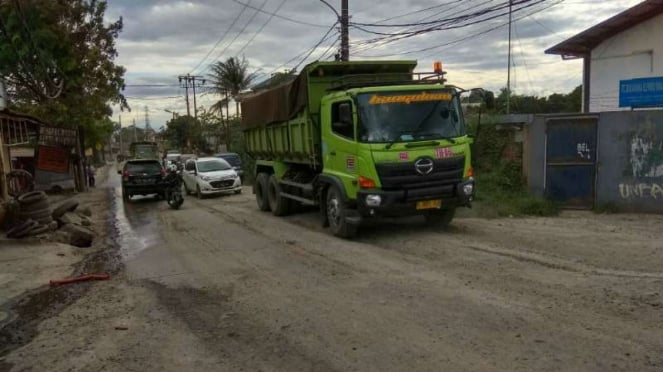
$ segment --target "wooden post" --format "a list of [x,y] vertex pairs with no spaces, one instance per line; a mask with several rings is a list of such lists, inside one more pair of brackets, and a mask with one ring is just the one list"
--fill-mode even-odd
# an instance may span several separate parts
[[5,158],[5,149],[3,129],[4,127],[0,122],[0,184],[1,192],[0,197],[5,201],[9,200],[8,187],[6,175],[6,171],[8,171],[10,167],[8,164],[8,159]]

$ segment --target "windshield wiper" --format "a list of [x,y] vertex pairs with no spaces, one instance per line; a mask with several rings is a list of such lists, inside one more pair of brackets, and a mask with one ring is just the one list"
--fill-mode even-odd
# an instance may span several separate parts
[[[421,136],[436,137],[431,140],[446,140],[455,145],[456,141],[453,137],[444,137],[446,136],[438,137],[434,136],[440,136],[440,134],[431,132],[429,133],[414,133],[408,130],[409,131],[401,131],[398,137],[388,143],[385,147],[388,151],[394,144],[400,140],[403,134],[412,133],[417,136]],[[417,139],[413,138],[410,142],[415,141],[422,141],[427,140],[423,138]],[[411,147],[413,146],[408,146]]]
[[394,144],[400,140],[403,134],[413,133],[413,131],[409,130],[403,130],[405,131],[400,131],[397,137],[390,141],[389,141],[385,147],[386,150],[389,150]]

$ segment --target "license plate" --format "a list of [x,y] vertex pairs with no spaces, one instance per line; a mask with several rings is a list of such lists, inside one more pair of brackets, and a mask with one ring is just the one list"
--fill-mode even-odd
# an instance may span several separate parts
[[439,209],[441,206],[442,201],[440,200],[430,200],[426,201],[420,201],[416,203],[416,208],[417,210],[428,209]]

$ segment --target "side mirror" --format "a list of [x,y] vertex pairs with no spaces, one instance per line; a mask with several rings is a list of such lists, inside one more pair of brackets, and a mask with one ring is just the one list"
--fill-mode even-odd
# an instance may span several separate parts
[[345,125],[352,124],[353,120],[352,119],[352,109],[351,104],[347,103],[343,103],[338,106],[338,115],[340,123],[345,124]]

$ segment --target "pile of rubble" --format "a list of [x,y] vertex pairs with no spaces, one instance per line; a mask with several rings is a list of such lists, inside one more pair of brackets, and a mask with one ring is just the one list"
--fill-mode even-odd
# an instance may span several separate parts
[[90,247],[94,237],[94,233],[91,229],[92,222],[90,218],[92,214],[89,208],[78,209],[79,203],[74,200],[68,200],[51,209],[46,193],[39,191],[24,194],[9,202],[6,207],[8,216],[15,220],[7,233],[7,238],[19,239],[27,237],[38,237],[79,247]]

